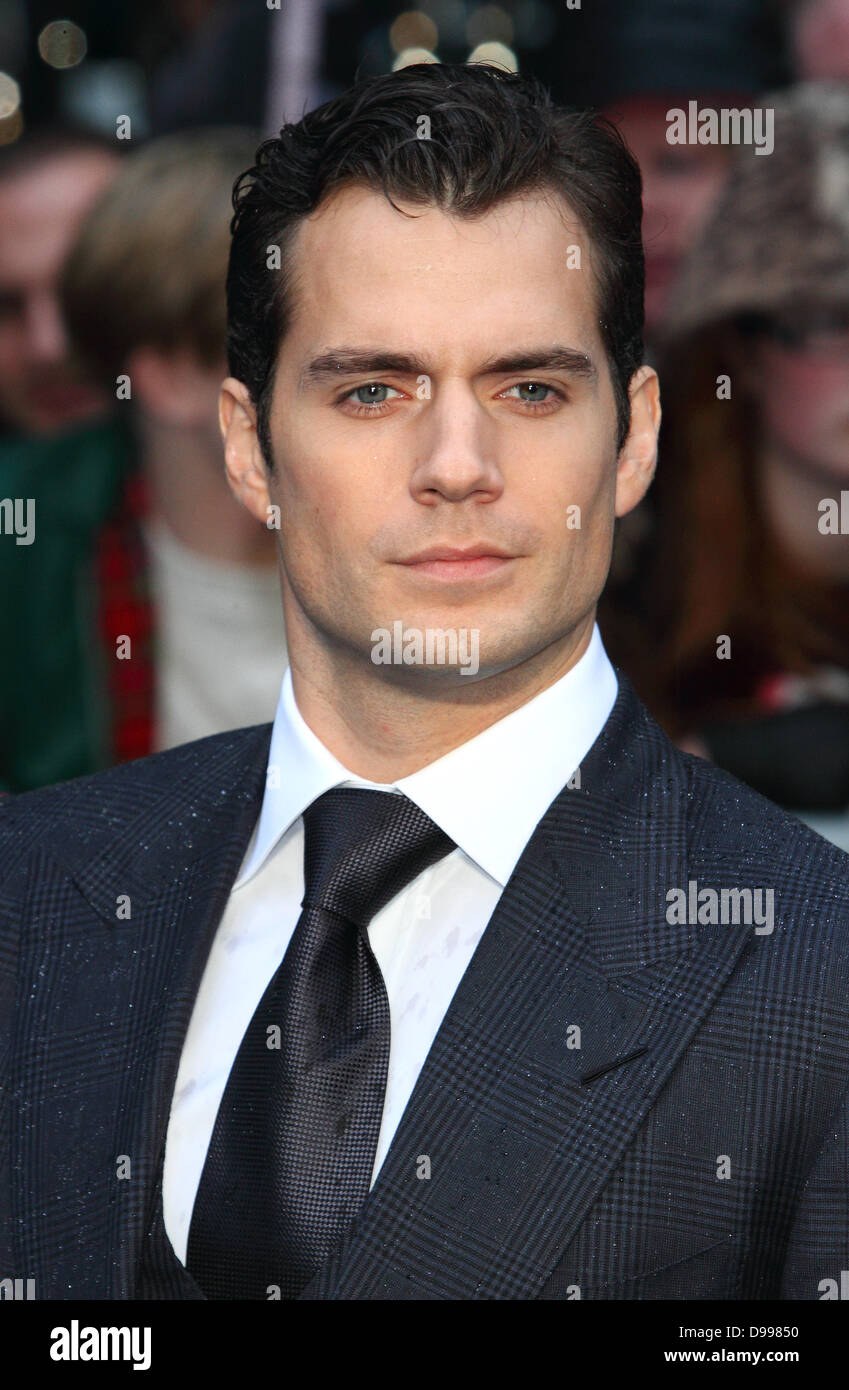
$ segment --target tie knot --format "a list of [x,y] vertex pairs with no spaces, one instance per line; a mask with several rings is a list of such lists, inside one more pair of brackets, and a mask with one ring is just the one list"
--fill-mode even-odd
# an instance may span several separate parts
[[414,803],[404,795],[359,788],[335,788],[322,795],[304,811],[305,843],[304,866],[305,892],[302,906],[324,908],[338,913],[360,927],[366,927],[374,915],[425,868],[438,861],[454,848],[454,842]]

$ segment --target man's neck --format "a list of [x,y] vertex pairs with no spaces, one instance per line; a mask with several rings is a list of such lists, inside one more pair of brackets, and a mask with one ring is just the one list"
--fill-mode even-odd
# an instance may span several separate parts
[[839,583],[849,578],[849,549],[837,539],[823,535],[818,528],[820,502],[825,498],[840,500],[841,480],[830,473],[773,445],[765,448],[760,458],[761,486],[767,522],[778,540],[796,562],[826,582]]
[[451,682],[397,684],[375,673],[380,669],[359,659],[341,664],[329,661],[325,652],[290,643],[289,652],[294,697],[300,713],[311,730],[342,764],[358,776],[377,783],[390,784],[417,771],[465,743],[551,686],[578,662],[590,645],[595,617],[595,609],[565,638],[513,668],[473,682],[459,676]]
[[140,410],[135,420],[142,467],[149,481],[152,516],[163,524],[189,550],[222,562],[272,568],[276,563],[274,533],[265,529],[235,499],[226,480],[220,438],[216,439],[212,430],[168,427]]

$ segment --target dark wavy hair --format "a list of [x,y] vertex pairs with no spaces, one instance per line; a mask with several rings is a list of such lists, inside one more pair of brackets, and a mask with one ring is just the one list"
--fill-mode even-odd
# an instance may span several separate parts
[[[483,64],[424,63],[364,79],[263,142],[256,151],[255,164],[239,176],[233,187],[232,237],[227,278],[227,353],[230,374],[246,384],[257,412],[258,437],[268,468],[274,468],[268,423],[277,353],[291,321],[293,286],[289,247],[299,224],[336,187],[356,182],[415,205],[429,205],[458,216],[476,217],[512,195],[554,190],[578,216],[596,251],[599,326],[611,370],[617,412],[617,449],[621,448],[630,427],[629,381],[643,360],[644,256],[641,235],[641,177],[639,167],[614,124],[594,112],[557,106],[540,80]],[[280,247],[280,270],[269,271],[269,247]],[[422,116],[430,117],[430,139],[417,138]]]

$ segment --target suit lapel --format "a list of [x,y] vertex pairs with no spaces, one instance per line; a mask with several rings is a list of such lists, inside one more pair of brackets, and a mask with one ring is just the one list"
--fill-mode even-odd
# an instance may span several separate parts
[[748,942],[753,928],[670,925],[666,920],[667,888],[688,885],[683,812],[687,769],[619,672],[619,696],[601,735],[582,764],[580,789],[563,789],[527,844],[443,1019],[376,1182],[348,1235],[301,1296],[307,1299],[532,1298],[540,1290],[637,1130]]
[[[92,979],[92,1007],[101,1015],[103,1036],[122,1040],[118,1064],[110,1068],[99,1103],[111,1136],[105,1153],[130,1158],[131,1179],[117,1184],[117,1199],[109,1207],[107,1242],[107,1289],[94,1297],[132,1298],[139,1244],[150,1223],[156,1176],[161,1159],[182,1045],[213,938],[260,810],[271,730],[270,723],[205,740],[177,751],[190,763],[163,793],[163,763],[135,769],[133,792],[143,808],[124,823],[118,833],[105,834],[101,851],[92,853],[91,841],[71,841],[55,853],[111,933],[101,949],[103,980]],[[101,1125],[93,1125],[88,1148],[84,1132],[70,1158],[81,1189],[104,1164]],[[75,1248],[74,1278],[79,1279],[79,1268],[103,1268],[103,1231],[95,1220],[78,1237],[90,1250]],[[51,1205],[35,1183],[19,1199],[33,1214]],[[131,900],[131,921],[116,920],[116,903],[123,894]],[[44,1071],[44,1062],[30,1055],[23,1064]],[[48,1245],[33,1242],[31,1261]],[[31,1029],[32,1048],[40,1035]],[[105,1014],[115,1014],[109,1030]],[[43,1090],[50,1096],[49,1075]]]

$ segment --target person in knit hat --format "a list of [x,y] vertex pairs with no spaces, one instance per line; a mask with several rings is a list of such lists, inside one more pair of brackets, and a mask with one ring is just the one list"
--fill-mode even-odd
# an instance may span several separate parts
[[683,746],[699,751],[849,849],[849,88],[842,84],[808,83],[764,100],[774,111],[774,151],[767,159],[741,148],[725,188],[684,266],[671,299],[663,357],[664,427],[651,511],[643,542],[626,562],[626,535],[601,624],[606,640],[657,718]]
[[646,262],[645,318],[650,354],[664,326],[675,276],[722,188],[735,149],[727,143],[669,141],[669,112],[695,101],[699,109],[746,111],[761,104],[762,94],[780,85],[788,76],[779,27],[760,0],[640,0],[610,0],[596,16],[600,28],[586,93],[618,126],[640,164],[643,181],[643,234]]

